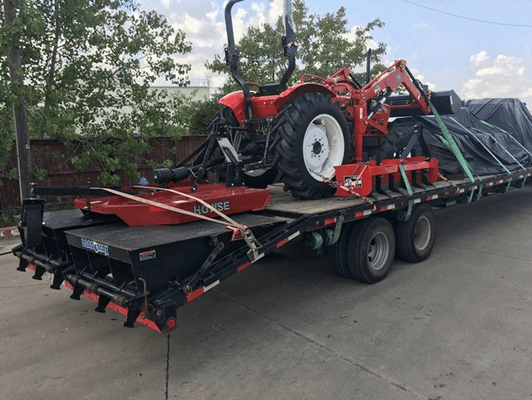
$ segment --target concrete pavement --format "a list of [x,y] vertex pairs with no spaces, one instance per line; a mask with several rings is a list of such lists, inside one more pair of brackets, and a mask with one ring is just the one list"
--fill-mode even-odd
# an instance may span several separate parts
[[[424,263],[412,264],[396,261],[390,276],[376,285],[364,285],[335,276],[328,268],[326,258],[303,250],[295,243],[281,249],[179,310],[178,330],[171,335],[169,353],[167,338],[140,326],[132,330],[121,327],[123,317],[110,311],[103,315],[93,312],[95,305],[89,299],[69,300],[69,290],[53,291],[45,281],[32,281],[30,272],[16,272],[17,260],[10,255],[0,256],[0,399],[166,399],[166,367],[169,360],[168,399],[428,399],[463,399],[504,400],[532,398],[532,249],[530,238],[532,223],[531,186],[469,204],[436,212],[439,232],[433,255]],[[4,248],[13,239],[0,242]]]

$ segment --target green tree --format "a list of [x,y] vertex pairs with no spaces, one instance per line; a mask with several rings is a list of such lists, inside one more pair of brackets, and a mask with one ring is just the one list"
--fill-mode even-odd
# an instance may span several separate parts
[[210,99],[206,100],[200,100],[188,102],[183,106],[181,110],[185,115],[186,121],[188,122],[187,127],[187,132],[192,135],[204,134],[205,133],[215,114],[222,108],[215,99]]
[[[292,84],[297,80],[303,72],[327,77],[342,67],[354,69],[365,64],[367,51],[373,38],[371,34],[374,29],[382,27],[384,23],[377,19],[369,23],[364,27],[356,27],[353,40],[347,27],[346,11],[343,6],[335,13],[328,13],[323,16],[310,13],[303,0],[295,0],[293,6],[294,19],[297,30],[296,39],[299,47],[297,53],[298,63],[291,79]],[[281,15],[274,27],[266,22],[260,26],[250,26],[237,45],[241,55],[239,71],[246,81],[263,84],[279,82],[287,66],[287,60],[283,53],[281,45],[281,36],[285,33]],[[386,50],[386,44],[378,43],[376,47],[372,49],[372,75],[382,72],[385,66],[379,63]],[[213,61],[205,63],[206,67],[214,72],[229,74],[229,70],[225,63],[224,57],[218,54]],[[230,81],[222,90],[226,92],[239,89],[238,85]],[[365,80],[365,72],[355,73],[361,82]]]
[[[183,32],[174,30],[162,16],[153,11],[146,11],[139,8],[134,0],[17,0],[18,21],[8,26],[2,17],[0,21],[0,88],[2,95],[0,110],[0,146],[3,137],[13,137],[12,118],[5,119],[14,100],[23,96],[27,104],[29,129],[31,137],[50,138],[66,141],[77,139],[85,143],[84,152],[73,160],[81,168],[92,162],[98,163],[102,171],[99,180],[105,184],[118,184],[117,170],[123,169],[134,177],[136,173],[135,165],[131,163],[132,154],[147,151],[149,147],[147,139],[151,136],[178,136],[183,134],[183,121],[178,111],[184,100],[183,96],[169,96],[167,92],[149,89],[160,76],[176,85],[187,85],[190,66],[177,62],[173,56],[190,52],[191,46]],[[19,40],[24,68],[24,83],[21,88],[8,83],[8,46],[14,36]]]

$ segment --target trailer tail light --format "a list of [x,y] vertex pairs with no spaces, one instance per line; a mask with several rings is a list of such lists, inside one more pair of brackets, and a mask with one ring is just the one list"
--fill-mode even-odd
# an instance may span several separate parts
[[171,331],[175,329],[177,325],[177,321],[176,318],[172,318],[174,317],[170,318],[166,321],[166,330],[167,332]]

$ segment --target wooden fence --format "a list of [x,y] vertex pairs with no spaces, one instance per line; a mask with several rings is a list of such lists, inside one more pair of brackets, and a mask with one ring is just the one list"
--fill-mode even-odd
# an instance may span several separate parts
[[[39,186],[85,186],[89,182],[93,185],[99,185],[97,177],[101,172],[95,164],[82,171],[77,170],[71,162],[72,157],[82,152],[81,143],[74,143],[68,147],[62,142],[51,140],[31,140],[32,161],[34,168],[43,168],[49,173],[45,180],[36,182]],[[192,135],[183,137],[180,141],[175,141],[169,138],[153,138],[149,141],[152,148],[152,152],[139,155],[138,160],[138,169],[141,176],[145,176],[149,181],[152,174],[152,168],[147,165],[146,160],[150,160],[159,163],[169,159],[175,164],[184,158],[205,140],[205,135]],[[3,184],[0,191],[1,208],[16,211],[20,209],[20,197],[18,180],[3,179]],[[15,148],[13,148],[6,170],[6,172],[17,166]],[[61,204],[71,200],[55,197],[46,199],[48,205]],[[122,186],[136,183],[136,181],[126,177],[123,172],[119,172]]]

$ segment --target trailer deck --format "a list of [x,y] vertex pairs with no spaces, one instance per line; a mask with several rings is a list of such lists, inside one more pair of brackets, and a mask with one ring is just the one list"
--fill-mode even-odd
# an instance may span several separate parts
[[127,316],[124,325],[132,327],[135,321],[164,332],[175,328],[178,309],[276,249],[297,238],[302,238],[308,247],[324,248],[336,242],[343,228],[355,221],[378,215],[393,220],[413,206],[424,203],[438,207],[475,201],[493,193],[503,193],[510,189],[523,187],[532,172],[532,168],[515,173],[485,176],[475,182],[466,179],[453,181],[440,180],[431,185],[412,187],[412,196],[403,188],[375,194],[367,198],[329,198],[318,200],[299,200],[283,190],[282,184],[269,186],[272,200],[264,211],[234,215],[235,221],[250,228],[260,244],[257,254],[251,254],[246,242],[234,237],[234,232],[221,225],[206,221],[177,225],[130,227],[113,217],[107,219],[92,215],[84,216],[78,209],[44,213],[42,245],[35,249],[18,246],[12,251],[20,260],[19,270],[35,269],[34,279],[40,279],[46,271],[53,276],[52,288],[59,289],[62,282],[73,290],[72,299],[79,299],[82,294],[98,302],[96,310],[103,313],[108,305]]

